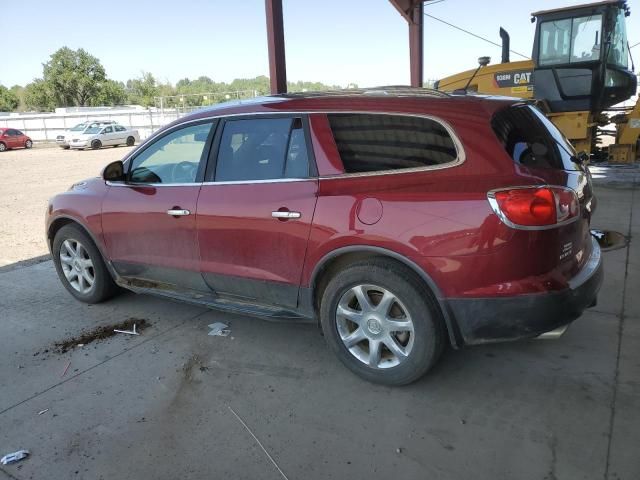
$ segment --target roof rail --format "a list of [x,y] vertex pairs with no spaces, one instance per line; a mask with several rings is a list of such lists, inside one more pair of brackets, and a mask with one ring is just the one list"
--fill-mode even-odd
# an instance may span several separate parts
[[383,96],[406,97],[434,97],[443,98],[451,96],[444,92],[429,88],[415,87],[400,85],[392,85],[390,86],[384,86],[365,88],[352,88],[336,90],[298,92],[291,92],[275,95],[286,98],[302,98],[354,96],[362,95],[367,96]]

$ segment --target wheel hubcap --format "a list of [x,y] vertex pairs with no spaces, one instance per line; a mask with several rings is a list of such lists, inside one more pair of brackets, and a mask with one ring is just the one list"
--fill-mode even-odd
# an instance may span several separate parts
[[71,286],[80,293],[85,294],[89,293],[93,287],[95,280],[95,270],[91,259],[85,247],[79,241],[72,239],[66,239],[61,246],[59,256],[63,273]]
[[414,341],[414,326],[409,312],[397,296],[385,288],[373,285],[357,285],[344,293],[339,302],[336,311],[336,325],[338,333],[344,345],[356,359],[372,368],[383,369],[397,366],[407,359],[413,347]]

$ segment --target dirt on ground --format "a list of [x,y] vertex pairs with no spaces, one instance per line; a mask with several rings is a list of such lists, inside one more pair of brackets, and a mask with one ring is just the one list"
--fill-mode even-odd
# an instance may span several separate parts
[[51,352],[63,354],[79,345],[87,345],[95,341],[103,340],[119,334],[114,330],[132,331],[135,324],[136,332],[140,332],[151,325],[146,319],[132,317],[122,322],[115,324],[100,326],[86,332],[83,332],[77,336],[54,343]]
[[98,176],[104,166],[113,161],[123,158],[131,149],[130,147],[108,147],[97,150],[64,150],[58,147],[47,148],[35,146],[31,150],[21,149],[11,150],[0,153],[0,269],[11,266],[17,262],[28,262],[32,259],[48,254],[44,230],[44,216],[49,198],[57,193],[65,191],[75,182],[88,178]]

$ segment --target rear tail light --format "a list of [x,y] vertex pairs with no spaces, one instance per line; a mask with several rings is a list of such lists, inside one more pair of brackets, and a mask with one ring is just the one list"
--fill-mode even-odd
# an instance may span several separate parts
[[487,195],[490,205],[498,217],[508,226],[520,229],[546,229],[570,223],[578,218],[580,209],[576,193],[571,188],[552,186],[543,187],[514,187],[490,191]]

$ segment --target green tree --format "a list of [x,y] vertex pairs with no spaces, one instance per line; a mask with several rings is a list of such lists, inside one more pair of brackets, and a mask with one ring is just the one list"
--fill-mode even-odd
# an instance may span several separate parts
[[159,89],[156,81],[152,74],[148,72],[143,72],[141,77],[134,79],[128,80],[126,85],[129,97],[129,102],[133,104],[137,104],[145,106],[154,106],[155,102],[154,97],[159,96]]
[[126,92],[124,83],[108,79],[101,83],[98,93],[91,99],[91,106],[100,106],[107,105],[111,106],[127,104],[128,97]]
[[19,104],[17,108],[18,111],[24,111],[25,109],[24,90],[25,90],[23,86],[17,85],[15,85],[10,88],[10,91],[14,93],[18,99],[19,100]]
[[63,47],[52,54],[49,61],[43,65],[43,78],[57,106],[88,106],[99,93],[106,78],[105,70],[98,59],[82,49],[72,50],[67,47]]
[[35,79],[34,81],[26,86],[24,90],[24,99],[26,108],[32,110],[51,110],[55,108],[56,104],[53,96],[50,91],[46,82],[42,79]]
[[6,112],[15,110],[19,104],[19,100],[16,94],[12,91],[1,85],[0,86],[0,111],[4,111]]

